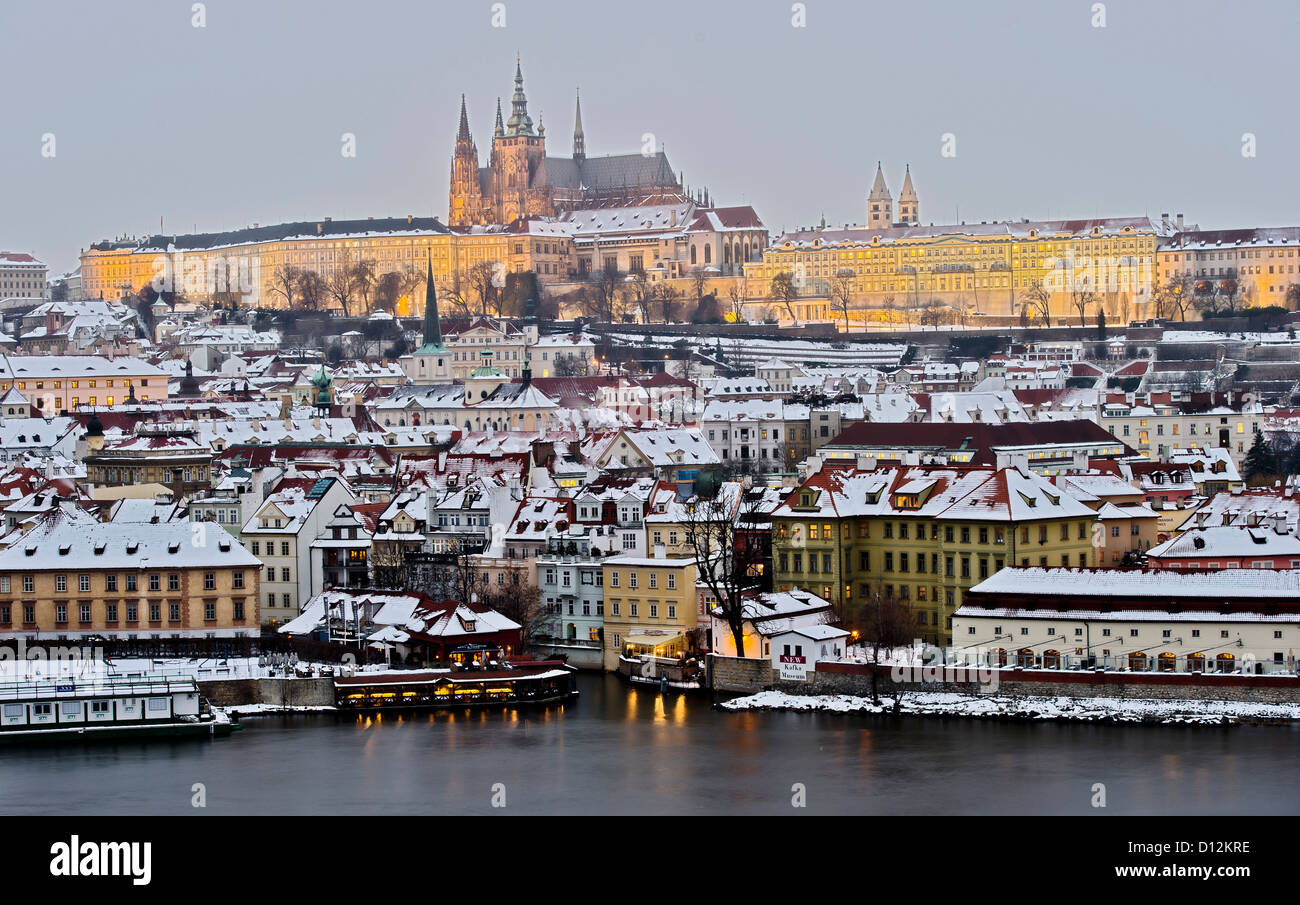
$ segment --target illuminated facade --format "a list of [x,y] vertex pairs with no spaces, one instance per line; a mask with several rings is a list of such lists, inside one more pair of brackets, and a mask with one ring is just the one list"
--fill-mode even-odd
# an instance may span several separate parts
[[[758,262],[744,266],[750,298],[764,298],[777,274],[790,273],[800,296],[791,307],[808,309],[809,319],[837,319],[843,316],[839,302],[832,299],[836,279],[847,279],[852,320],[884,319],[884,315],[868,314],[869,309],[921,309],[932,301],[970,315],[1023,316],[1041,322],[1044,312],[1031,301],[1030,291],[1041,285],[1050,291],[1048,315],[1053,319],[1078,317],[1071,299],[1071,288],[1088,286],[1098,299],[1087,307],[1089,321],[1100,307],[1114,323],[1151,316],[1151,283],[1155,280],[1158,230],[1149,217],[1087,220],[1001,222],[931,226],[851,226],[841,229],[820,227],[777,236]],[[782,320],[790,317],[780,301],[766,303]]]
[[826,466],[808,478],[772,515],[773,587],[778,590],[805,589],[834,603],[842,618],[856,617],[877,595],[905,602],[915,615],[917,636],[930,643],[946,644],[951,636],[953,614],[969,588],[1008,565],[1089,567],[1095,565],[1092,527],[1097,515],[1072,495],[1027,469],[914,466],[862,472],[852,467]]

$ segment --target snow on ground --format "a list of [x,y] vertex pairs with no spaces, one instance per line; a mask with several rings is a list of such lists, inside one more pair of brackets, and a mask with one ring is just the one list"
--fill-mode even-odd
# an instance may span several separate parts
[[[62,660],[30,659],[0,660],[0,682],[29,681],[56,678],[83,679],[130,676],[148,678],[191,676],[200,681],[253,678],[285,677],[287,667],[289,675],[319,676],[324,664],[287,660],[281,657],[177,658],[66,659]],[[383,663],[354,667],[357,674],[388,671]]]
[[[998,695],[972,695],[932,692],[908,692],[902,698],[898,712],[910,714],[1046,720],[1223,724],[1254,720],[1300,720],[1300,704],[1274,704],[1254,702],[1014,696]],[[880,705],[873,705],[871,698],[848,695],[793,695],[770,690],[724,702],[717,706],[726,711],[763,710],[881,713],[893,712],[893,699],[883,694]]]
[[289,713],[303,713],[334,712],[339,709],[332,705],[285,705],[265,703],[259,704],[246,704],[232,705],[221,708],[228,713],[238,714],[240,719],[249,716],[271,715]]

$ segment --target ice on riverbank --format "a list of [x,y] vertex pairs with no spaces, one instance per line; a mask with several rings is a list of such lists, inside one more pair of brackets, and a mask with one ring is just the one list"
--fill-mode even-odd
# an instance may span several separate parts
[[[1300,720],[1300,705],[1223,701],[1215,701],[974,695],[932,692],[910,692],[902,697],[898,712],[913,715],[955,716],[1000,719],[1051,720],[1183,724],[1230,724],[1239,722]],[[793,695],[770,690],[720,703],[719,708],[727,711],[778,710],[850,713],[893,713],[893,697],[882,696],[880,705],[873,704],[871,698],[847,695]]]

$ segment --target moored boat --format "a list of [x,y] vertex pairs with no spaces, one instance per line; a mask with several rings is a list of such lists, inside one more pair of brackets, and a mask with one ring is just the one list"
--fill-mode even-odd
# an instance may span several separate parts
[[94,676],[6,682],[0,683],[0,742],[86,741],[112,739],[189,736],[224,736],[241,727],[224,713],[211,707],[201,697],[196,679],[187,676],[149,677]]
[[340,708],[350,710],[395,709],[399,708],[430,709],[559,703],[578,695],[575,679],[577,670],[561,661],[531,661],[514,665],[504,664],[497,668],[403,670],[339,677],[335,679],[336,703]]

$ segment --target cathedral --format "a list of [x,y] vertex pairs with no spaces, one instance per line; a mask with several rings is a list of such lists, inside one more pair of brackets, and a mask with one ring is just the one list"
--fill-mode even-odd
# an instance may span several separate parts
[[528,112],[521,65],[517,60],[510,116],[504,122],[499,98],[488,166],[482,166],[469,126],[465,100],[462,95],[459,125],[450,176],[448,226],[507,224],[521,217],[552,217],[578,208],[670,203],[686,198],[680,179],[674,173],[663,150],[650,154],[636,153],[587,158],[579,98],[576,103],[571,157],[547,156],[545,126],[540,122],[535,126]]

